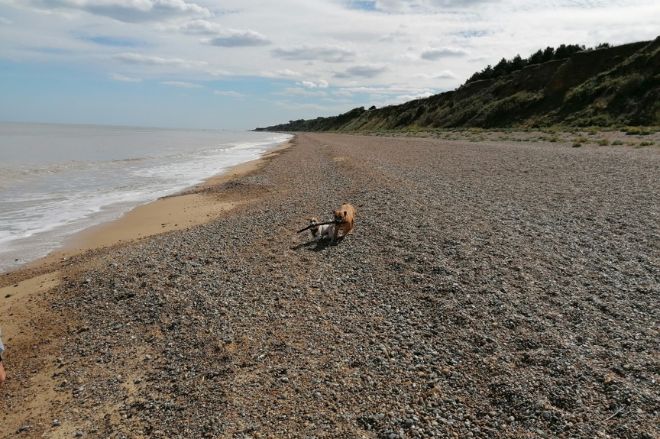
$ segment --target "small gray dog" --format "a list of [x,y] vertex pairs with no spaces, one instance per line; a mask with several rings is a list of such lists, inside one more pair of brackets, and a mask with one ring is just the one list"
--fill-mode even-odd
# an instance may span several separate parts
[[309,219],[309,222],[312,227],[310,227],[310,232],[314,240],[318,241],[324,239],[329,239],[333,237],[335,224],[328,224],[318,225],[318,218],[313,217]]

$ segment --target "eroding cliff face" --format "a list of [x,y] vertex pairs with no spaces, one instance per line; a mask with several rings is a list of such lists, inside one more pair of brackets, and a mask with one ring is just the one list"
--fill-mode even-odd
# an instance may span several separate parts
[[488,128],[506,127],[545,126],[559,124],[579,126],[644,125],[660,125],[660,36],[653,41],[633,43],[620,46],[579,52],[564,60],[556,60],[530,66],[495,79],[475,81],[448,92],[394,106],[367,110],[361,107],[337,116],[296,121],[259,129],[273,131],[358,131],[425,128],[478,127]]

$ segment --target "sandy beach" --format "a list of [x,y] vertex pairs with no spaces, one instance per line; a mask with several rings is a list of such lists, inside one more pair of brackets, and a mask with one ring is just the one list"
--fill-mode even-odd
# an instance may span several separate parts
[[[29,263],[20,269],[0,275],[0,319],[5,336],[5,342],[13,347],[5,353],[5,361],[14,367],[12,378],[20,378],[20,356],[15,354],[34,344],[43,344],[45,340],[40,334],[61,334],[61,329],[56,325],[66,323],[60,320],[52,325],[45,320],[58,318],[45,311],[47,293],[54,291],[71,272],[74,276],[82,269],[93,267],[101,261],[117,247],[130,244],[150,236],[187,228],[208,222],[242,204],[249,202],[250,198],[229,194],[222,190],[223,185],[231,181],[256,172],[270,160],[292,145],[286,142],[264,153],[261,158],[240,164],[182,192],[136,207],[116,220],[92,227],[75,234],[62,244],[61,248],[44,257]],[[47,366],[31,382],[34,386],[28,394],[43,395],[45,399],[55,398],[50,382],[45,377],[56,369]],[[22,414],[14,412],[3,419],[0,433],[8,434],[16,431],[6,427],[13,421],[20,423]],[[40,405],[38,410],[46,409],[48,405]],[[35,327],[45,332],[34,333]],[[32,408],[35,403],[31,402],[27,407]]]
[[[452,437],[658,437],[658,299],[660,293],[658,208],[660,152],[657,147],[603,146],[589,144],[573,149],[570,142],[497,140],[484,132],[482,140],[357,136],[330,134],[300,134],[288,145],[181,194],[135,209],[119,220],[81,233],[61,250],[21,270],[0,276],[0,312],[5,343],[8,380],[0,390],[0,437],[324,437],[405,438]],[[358,212],[356,231],[337,245],[311,242],[308,234],[295,234],[311,215],[326,219],[341,202],[353,202]]]

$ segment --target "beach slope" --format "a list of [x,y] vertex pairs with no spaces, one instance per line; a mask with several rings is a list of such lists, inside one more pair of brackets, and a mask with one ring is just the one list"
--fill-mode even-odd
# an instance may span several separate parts
[[[33,295],[11,309],[8,327],[8,381],[0,391],[0,437],[49,437],[473,437],[658,437],[658,296],[660,152],[657,148],[594,146],[571,148],[570,144],[370,137],[332,134],[298,134],[292,146],[267,160],[262,168],[206,189],[237,202],[233,210],[219,213],[210,222],[102,250],[94,250],[32,273],[4,276],[1,301],[12,300],[10,289],[20,284]],[[344,201],[358,207],[355,232],[337,245],[316,244],[297,231],[311,215],[326,218]]]

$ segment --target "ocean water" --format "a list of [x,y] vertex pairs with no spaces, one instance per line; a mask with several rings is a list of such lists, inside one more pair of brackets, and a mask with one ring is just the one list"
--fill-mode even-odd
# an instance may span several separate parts
[[80,230],[117,218],[132,208],[198,183],[235,165],[258,158],[264,152],[291,137],[281,134],[215,130],[185,130],[77,125],[0,123],[0,272],[5,272],[45,255],[62,245],[65,239]]

